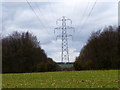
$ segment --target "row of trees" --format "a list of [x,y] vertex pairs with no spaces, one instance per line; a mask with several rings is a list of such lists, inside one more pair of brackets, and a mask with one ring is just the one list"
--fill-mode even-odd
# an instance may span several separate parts
[[2,69],[3,73],[11,73],[32,72],[49,71],[53,71],[58,70],[59,66],[50,58],[49,59],[42,48],[41,50],[40,44],[37,39],[36,36],[33,35],[28,32],[18,33],[19,32],[14,32],[13,34],[3,38],[2,41]]
[[79,56],[77,57],[75,63],[74,61],[74,66],[76,70],[89,69],[120,69],[120,27],[116,28],[111,26],[104,28],[104,30],[99,30],[96,32],[92,33],[87,43],[82,49]]
[[[49,59],[42,48],[41,50],[40,43],[35,36],[28,32],[18,33],[19,32],[14,32],[14,33],[6,37],[2,38],[2,69],[3,73],[19,73],[32,72],[36,72],[53,71],[60,70],[60,67],[56,64],[58,63],[54,62],[50,57]],[[77,57],[75,63],[74,61],[74,66],[75,70],[95,69],[120,69],[120,27],[116,28],[113,28],[112,26],[108,26],[110,27],[104,28],[104,30],[98,30],[97,32],[93,32],[90,37],[87,43],[82,49],[79,56]]]

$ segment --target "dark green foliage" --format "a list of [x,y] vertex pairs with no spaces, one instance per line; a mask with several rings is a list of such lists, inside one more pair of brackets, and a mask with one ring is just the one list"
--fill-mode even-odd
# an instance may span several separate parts
[[74,65],[74,66],[76,70],[87,69],[120,69],[120,28],[114,28],[111,26],[110,26],[106,28],[105,27],[103,31],[100,30],[96,32],[92,33],[87,43],[83,48],[80,53],[79,57],[77,57],[75,62]]
[[48,67],[48,71],[56,71],[60,69],[59,65],[58,67],[58,64],[55,63],[57,62],[52,62],[54,61],[50,58],[48,58],[48,62],[47,67]]
[[11,73],[26,72],[30,72],[47,71],[55,71],[57,69],[57,65],[52,59],[48,58],[47,57],[43,49],[41,49],[41,48],[38,41],[37,42],[37,38],[28,32],[24,33],[22,33],[14,32],[13,34],[9,36],[2,39],[2,67],[3,73]]

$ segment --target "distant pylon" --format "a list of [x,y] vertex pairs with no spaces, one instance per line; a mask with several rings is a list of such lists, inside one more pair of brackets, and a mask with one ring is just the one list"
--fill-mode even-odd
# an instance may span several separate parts
[[70,37],[71,36],[72,38],[72,35],[68,35],[67,33],[67,29],[73,29],[75,31],[73,27],[67,26],[67,23],[65,22],[70,21],[71,25],[72,23],[71,19],[69,19],[64,16],[63,17],[57,20],[56,23],[57,25],[59,20],[60,21],[62,22],[60,27],[58,27],[54,29],[54,34],[56,29],[57,31],[58,29],[62,30],[62,31],[61,35],[57,35],[56,40],[58,37],[62,38],[62,49],[61,58],[61,62],[67,63],[68,61],[69,63],[69,56],[68,43],[68,37]]

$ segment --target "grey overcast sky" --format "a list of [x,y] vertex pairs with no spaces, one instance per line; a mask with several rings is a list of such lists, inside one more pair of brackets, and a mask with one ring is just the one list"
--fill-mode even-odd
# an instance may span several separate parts
[[[30,0],[28,0],[36,13],[40,20],[40,22],[38,19],[27,3],[26,0],[23,1],[25,2],[2,2],[2,28],[3,36],[6,36],[10,34],[14,31],[20,31],[18,32],[24,31],[28,31],[36,35],[41,44],[41,47],[45,50],[46,54],[54,60],[58,62],[62,61],[61,60],[61,41],[59,38],[56,42],[56,35],[61,33],[58,30],[56,34],[54,34],[54,28],[59,26],[60,25],[56,25],[56,20],[63,16],[65,16],[70,19],[72,20],[72,25],[68,24],[69,25],[75,28],[75,33],[74,33],[70,30],[68,30],[68,33],[73,35],[73,39],[72,41],[70,37],[68,41],[69,45],[70,62],[76,61],[75,60],[75,59],[79,54],[81,49],[86,43],[91,33],[96,30],[104,28],[104,27],[109,25],[113,25],[117,26],[118,22],[118,0],[114,0],[109,2],[104,0],[104,2],[100,2],[100,0],[96,0],[92,0],[92,2],[90,2],[83,0],[65,0],[62,2],[51,2],[51,0],[47,0],[40,2],[34,2]],[[88,17],[89,13],[90,12],[92,8],[94,8],[93,9],[90,16]],[[96,5],[95,2],[95,1],[96,1]],[[0,17],[1,19],[1,14]]]

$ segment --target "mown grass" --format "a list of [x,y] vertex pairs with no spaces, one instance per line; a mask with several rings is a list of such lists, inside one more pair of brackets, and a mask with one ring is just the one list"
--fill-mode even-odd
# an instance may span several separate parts
[[37,73],[30,73],[14,74],[3,74],[3,85],[2,83],[3,88],[118,88],[118,70],[97,70],[95,71],[77,71],[61,72],[53,72]]

